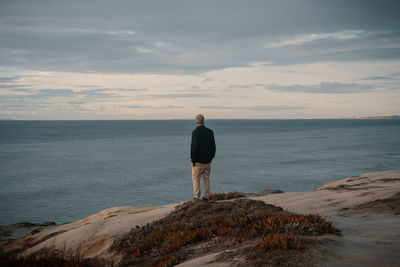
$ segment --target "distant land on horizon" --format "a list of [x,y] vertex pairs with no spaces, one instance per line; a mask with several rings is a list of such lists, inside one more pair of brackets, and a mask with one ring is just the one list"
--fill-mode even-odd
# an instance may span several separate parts
[[386,116],[370,116],[356,117],[352,117],[349,119],[400,119],[400,115],[388,115]]

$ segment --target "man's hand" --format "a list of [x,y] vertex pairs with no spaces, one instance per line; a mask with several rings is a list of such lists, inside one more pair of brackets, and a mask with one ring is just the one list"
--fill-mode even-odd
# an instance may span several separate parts
[[191,162],[191,166],[194,167],[195,165],[195,163],[193,162]]

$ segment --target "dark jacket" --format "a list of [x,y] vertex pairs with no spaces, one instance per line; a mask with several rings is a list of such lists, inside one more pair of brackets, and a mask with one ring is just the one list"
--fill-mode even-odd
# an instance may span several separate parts
[[194,163],[198,163],[207,164],[211,162],[215,155],[216,149],[214,134],[212,130],[203,125],[201,126],[197,126],[195,130],[194,129],[192,133],[191,150],[191,161]]

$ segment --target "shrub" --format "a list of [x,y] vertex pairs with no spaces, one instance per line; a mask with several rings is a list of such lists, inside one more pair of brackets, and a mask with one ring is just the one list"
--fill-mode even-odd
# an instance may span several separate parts
[[247,196],[243,193],[239,192],[231,192],[229,193],[220,193],[212,194],[209,196],[209,200],[215,201],[220,200],[226,200],[240,198],[245,197]]
[[267,251],[275,249],[295,249],[297,250],[301,248],[301,243],[300,239],[291,235],[277,234],[273,234],[263,238],[258,244],[258,247],[263,251]]
[[174,211],[164,218],[136,229],[132,229],[130,233],[114,243],[113,249],[126,251],[131,255],[131,259],[126,259],[126,265],[143,264],[154,264],[154,266],[171,266],[179,261],[177,254],[182,248],[204,241],[208,241],[216,237],[235,240],[236,245],[251,240],[257,241],[262,238],[256,245],[264,252],[276,249],[301,249],[301,238],[294,235],[312,236],[326,233],[341,234],[338,230],[332,226],[332,223],[315,214],[304,215],[291,213],[284,211],[279,207],[272,206],[260,201],[245,199],[240,199],[235,201],[223,202],[189,202],[177,207]]

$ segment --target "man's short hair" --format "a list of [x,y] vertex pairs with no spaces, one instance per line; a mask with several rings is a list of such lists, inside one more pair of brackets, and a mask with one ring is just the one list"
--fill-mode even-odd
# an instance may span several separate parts
[[196,125],[197,124],[203,125],[204,123],[204,116],[202,114],[198,114],[195,118]]

